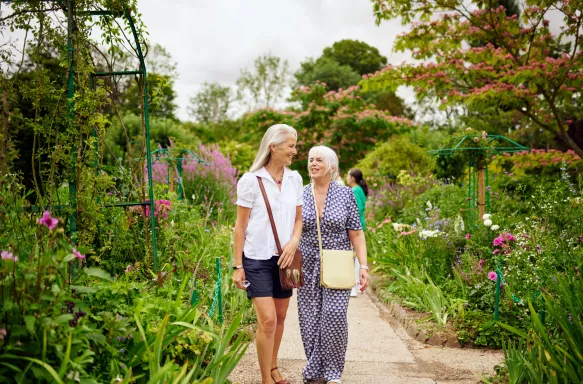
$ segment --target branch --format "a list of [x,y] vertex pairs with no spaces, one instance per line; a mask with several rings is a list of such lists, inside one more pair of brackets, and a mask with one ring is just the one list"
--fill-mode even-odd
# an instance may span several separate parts
[[30,13],[43,13],[48,12],[61,10],[61,8],[49,8],[51,9],[37,10],[23,10],[17,11],[3,18],[0,18],[0,23],[2,23],[7,20],[11,19],[18,16]]

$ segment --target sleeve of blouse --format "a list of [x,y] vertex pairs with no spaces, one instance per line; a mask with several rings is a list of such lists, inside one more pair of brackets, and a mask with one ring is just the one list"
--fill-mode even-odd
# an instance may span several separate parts
[[252,173],[247,173],[242,176],[237,185],[237,198],[236,205],[248,208],[252,208],[255,198],[255,191],[257,183],[256,178]]
[[303,204],[303,199],[304,191],[303,184],[303,180],[300,174],[296,172],[296,179],[297,177],[296,184],[297,191],[296,193],[297,197],[297,201],[296,206],[302,206]]
[[355,196],[352,190],[348,188],[347,199],[348,199],[347,206],[347,211],[348,211],[346,227],[350,230],[362,230],[362,226],[360,220],[360,216]]

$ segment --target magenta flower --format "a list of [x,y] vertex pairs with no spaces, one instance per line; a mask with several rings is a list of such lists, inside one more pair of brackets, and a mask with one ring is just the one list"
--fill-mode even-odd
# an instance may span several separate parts
[[504,235],[504,239],[510,242],[515,241],[515,239],[513,235],[509,233]]
[[48,210],[44,212],[43,217],[37,220],[37,224],[41,225],[45,225],[50,230],[51,230],[56,227],[58,223],[58,219],[50,216],[50,212]]
[[470,239],[471,238],[471,234],[469,233],[465,235],[465,239]]
[[482,267],[484,266],[482,265],[484,265],[486,261],[484,259],[480,259],[478,263],[479,266]]
[[77,259],[82,260],[86,258],[86,256],[82,254],[78,251],[75,249],[73,249],[72,253],[74,254]]
[[492,281],[496,281],[497,277],[497,276],[496,272],[492,271],[491,270],[488,274],[488,279]]
[[500,236],[494,239],[493,244],[495,246],[499,246],[504,243],[505,240],[503,236],[501,234]]
[[125,272],[126,274],[130,272],[133,268],[133,266],[132,265],[128,265],[125,269]]
[[500,251],[500,249],[496,249],[491,253],[494,254],[498,254]]

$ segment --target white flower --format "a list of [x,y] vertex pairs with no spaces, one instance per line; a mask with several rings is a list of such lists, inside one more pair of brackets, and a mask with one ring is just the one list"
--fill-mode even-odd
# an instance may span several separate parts
[[491,214],[484,214],[482,218],[483,220],[487,220],[491,219],[492,214],[491,216]]
[[426,204],[429,209],[432,209],[433,208],[432,203],[428,200]]
[[496,231],[500,228],[499,225],[492,225],[491,228],[491,230]]
[[423,238],[433,237],[437,237],[441,232],[437,230],[422,230],[419,234],[420,237]]
[[484,221],[484,225],[488,227],[489,227],[493,224],[492,221],[493,220],[487,219]]

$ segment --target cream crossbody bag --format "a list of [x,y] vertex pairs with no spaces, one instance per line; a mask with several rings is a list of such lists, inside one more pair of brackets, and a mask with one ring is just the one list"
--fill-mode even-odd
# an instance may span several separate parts
[[355,285],[354,266],[354,253],[350,250],[324,250],[322,246],[322,240],[320,226],[320,220],[316,202],[314,185],[312,182],[312,191],[314,200],[320,255],[321,258],[320,285],[326,288],[333,289],[350,289]]

